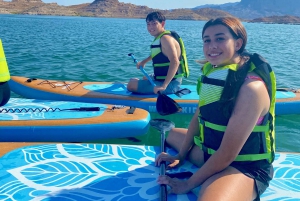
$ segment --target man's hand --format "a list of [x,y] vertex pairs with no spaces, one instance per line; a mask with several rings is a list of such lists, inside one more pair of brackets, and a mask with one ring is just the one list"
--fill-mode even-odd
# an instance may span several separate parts
[[137,69],[141,69],[139,68],[142,67],[144,68],[145,64],[142,60],[140,63],[139,61],[136,65]]
[[155,86],[153,91],[154,91],[155,94],[159,93],[157,92],[160,91],[161,92],[165,90],[166,88],[167,87],[159,86]]

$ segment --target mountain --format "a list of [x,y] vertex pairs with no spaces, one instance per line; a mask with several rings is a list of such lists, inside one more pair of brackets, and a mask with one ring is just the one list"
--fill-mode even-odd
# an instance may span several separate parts
[[[202,7],[211,8],[222,10],[227,12],[242,19],[251,19],[272,16],[283,16],[287,15],[294,16],[300,16],[300,0],[241,0],[240,2],[234,3],[230,3],[218,5],[205,5]],[[194,7],[197,8],[199,7]]]
[[[55,3],[44,3],[40,0],[13,0],[10,2],[0,0],[0,13],[22,14],[39,15],[55,15],[78,16],[107,17],[122,18],[145,18],[147,14],[156,10],[145,6],[138,6],[133,4],[120,2],[117,0],[95,0],[91,3],[82,4],[69,6],[60,6]],[[221,10],[217,10],[209,8],[203,8],[199,9],[184,9],[160,10],[166,15],[167,19],[188,20],[207,20],[213,17],[232,16],[228,13]]]
[[[91,3],[68,6],[61,6],[56,3],[45,3],[41,0],[13,0],[9,1],[0,0],[0,13],[11,14],[49,15],[81,16],[105,17],[124,18],[145,18],[147,14],[158,9],[153,9],[146,6],[138,6],[133,4],[120,2],[117,0],[95,0]],[[166,15],[167,19],[188,20],[207,20],[213,18],[225,16],[235,16],[245,21],[272,16],[296,16],[300,17],[300,0],[241,0],[240,2],[221,4],[220,5],[210,4],[200,6],[190,9],[182,9],[160,10]],[[290,17],[283,20],[284,21],[290,19],[292,21],[286,23],[294,23]],[[271,18],[275,20],[279,19]]]
[[300,25],[300,17],[293,16],[289,16],[287,15],[285,16],[273,16],[261,18],[256,18],[252,20],[248,21],[250,22],[255,23],[266,23],[287,24],[291,24]]
[[217,4],[208,4],[195,7],[192,9],[207,8],[221,8],[225,9],[226,7],[233,6],[239,3],[240,2],[233,2],[235,3],[231,3],[219,4],[221,5]]

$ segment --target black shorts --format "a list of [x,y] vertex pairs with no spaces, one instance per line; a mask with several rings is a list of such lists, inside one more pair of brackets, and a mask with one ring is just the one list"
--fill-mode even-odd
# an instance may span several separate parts
[[0,82],[0,107],[4,105],[9,101],[10,97],[10,90],[8,82]]
[[[255,187],[257,192],[257,197],[254,201],[259,201],[260,199],[260,195],[266,190],[269,185],[269,184],[273,177],[274,172],[273,165],[271,164],[266,160],[259,160],[261,161],[247,162],[234,162],[230,164],[230,166],[235,168],[245,175],[249,177],[254,179],[255,183]],[[204,159],[206,162],[210,155],[206,153],[204,153]]]

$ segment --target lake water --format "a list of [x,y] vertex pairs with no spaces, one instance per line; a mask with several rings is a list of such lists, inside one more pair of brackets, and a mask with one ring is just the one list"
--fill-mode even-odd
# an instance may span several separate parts
[[[74,17],[15,15],[0,15],[0,34],[4,47],[11,74],[13,75],[46,79],[74,80],[89,81],[119,81],[126,82],[132,77],[142,77],[141,73],[136,68],[128,53],[134,53],[137,59],[141,60],[149,55],[149,46],[153,38],[147,33],[145,19],[124,19],[102,18]],[[278,87],[300,88],[299,76],[300,72],[300,25],[244,23],[248,33],[248,42],[247,49],[251,52],[256,52],[264,56],[275,70]],[[166,29],[177,31],[184,41],[186,48],[191,76],[182,83],[185,84],[195,84],[200,74],[199,67],[195,60],[203,58],[202,49],[201,31],[205,21],[190,21],[166,20]],[[283,151],[300,152],[300,130],[299,126],[300,115],[285,115],[276,118],[276,151]],[[146,135],[132,141],[131,143],[155,145],[160,144],[159,133],[151,127]],[[164,118],[171,120],[179,127],[187,127],[192,115],[175,114]],[[105,141],[105,142],[122,143],[122,139]],[[151,63],[146,66],[146,71],[151,72]],[[162,118],[157,114],[151,114],[152,118]],[[20,97],[14,93],[12,97]],[[128,139],[123,141],[128,144]]]

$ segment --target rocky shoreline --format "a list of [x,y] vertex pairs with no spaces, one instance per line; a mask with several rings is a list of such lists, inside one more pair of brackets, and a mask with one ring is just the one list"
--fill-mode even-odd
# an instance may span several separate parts
[[261,18],[257,18],[250,21],[248,22],[254,23],[258,23],[275,24],[285,24],[300,25],[300,17],[292,16],[291,16],[285,15],[287,16],[273,16]]

